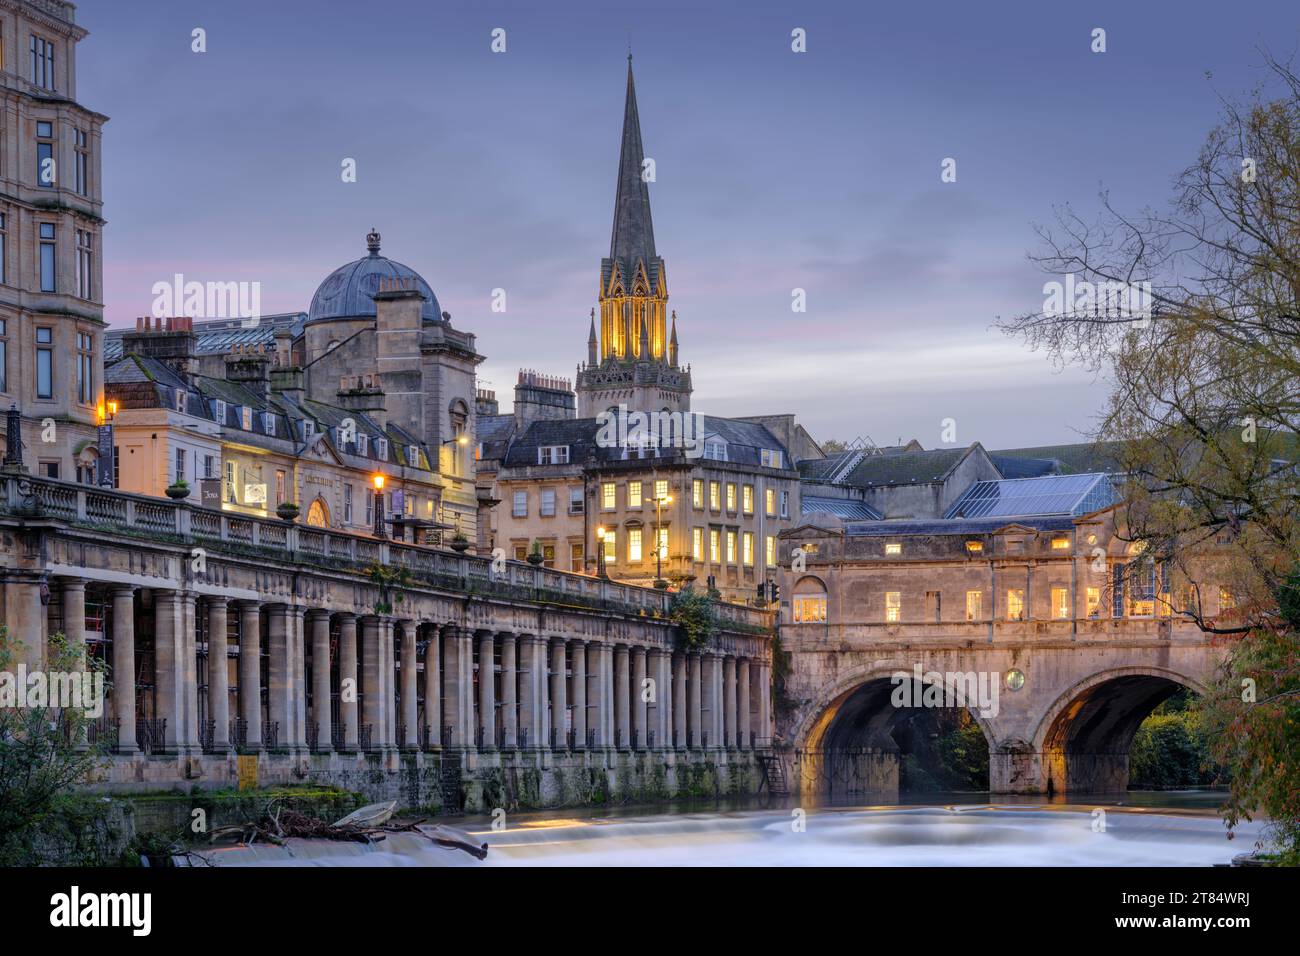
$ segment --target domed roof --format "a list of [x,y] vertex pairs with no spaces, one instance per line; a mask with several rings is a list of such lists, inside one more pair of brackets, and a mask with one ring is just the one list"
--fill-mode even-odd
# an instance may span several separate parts
[[381,279],[413,279],[425,298],[421,306],[422,319],[436,321],[441,318],[441,310],[432,289],[421,276],[408,266],[380,255],[380,235],[373,230],[366,236],[368,255],[335,269],[317,288],[309,309],[308,322],[338,318],[374,316],[377,310],[372,296],[379,291]]

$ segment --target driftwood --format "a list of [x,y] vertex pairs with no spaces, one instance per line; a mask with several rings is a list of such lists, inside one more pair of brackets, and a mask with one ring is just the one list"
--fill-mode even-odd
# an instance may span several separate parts
[[363,843],[375,843],[385,840],[390,833],[414,833],[437,845],[461,850],[481,860],[487,856],[487,843],[476,844],[462,831],[440,825],[425,825],[424,818],[404,823],[386,822],[378,825],[332,824],[280,805],[277,800],[269,806],[265,818],[259,822],[222,827],[212,830],[210,842],[225,839],[251,845],[259,839],[281,847],[288,838],[322,839]]

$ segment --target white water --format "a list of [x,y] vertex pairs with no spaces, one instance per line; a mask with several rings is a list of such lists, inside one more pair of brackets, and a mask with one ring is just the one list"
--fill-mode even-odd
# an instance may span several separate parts
[[1090,806],[984,804],[964,806],[833,808],[807,810],[802,832],[791,810],[721,811],[615,816],[521,814],[507,818],[507,828],[495,832],[487,823],[462,827],[491,848],[482,864],[461,851],[432,847],[419,838],[395,837],[376,847],[318,841],[291,841],[288,850],[270,847],[216,853],[222,865],[411,866],[1011,866],[1201,866],[1224,862],[1253,848],[1261,826],[1247,823],[1228,841],[1223,823],[1215,814],[1106,806],[1103,830]]

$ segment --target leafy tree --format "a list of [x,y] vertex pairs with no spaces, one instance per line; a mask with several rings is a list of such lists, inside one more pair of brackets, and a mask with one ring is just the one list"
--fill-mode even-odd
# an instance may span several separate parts
[[693,649],[705,646],[717,632],[717,623],[712,601],[706,596],[689,587],[675,593],[670,608],[670,619],[679,627],[684,648]]
[[[1002,328],[1062,362],[1081,363],[1110,381],[1109,399],[1096,429],[1096,439],[1114,442],[1126,480],[1120,536],[1146,545],[1145,558],[1161,568],[1161,594],[1169,609],[1210,633],[1229,636],[1229,661],[1206,702],[1207,731],[1232,778],[1232,797],[1224,812],[1230,824],[1258,810],[1268,813],[1292,854],[1300,852],[1300,790],[1297,784],[1295,729],[1300,722],[1300,690],[1295,669],[1297,584],[1300,562],[1300,291],[1300,77],[1265,51],[1266,79],[1240,99],[1221,97],[1221,115],[1194,161],[1176,177],[1174,196],[1166,209],[1127,213],[1114,208],[1105,192],[1095,222],[1064,206],[1052,226],[1038,228],[1044,249],[1031,257],[1062,283],[1070,275],[1094,295],[1072,303],[1045,298],[1044,308],[1002,323]],[[1149,289],[1149,310],[1132,308],[1134,287]],[[1241,680],[1253,679],[1261,692],[1255,701],[1241,698]],[[1135,561],[1130,570],[1150,574],[1150,565]]]
[[[33,838],[66,801],[74,786],[103,764],[104,742],[91,746],[85,743],[89,718],[77,708],[0,706],[0,864],[29,859]],[[86,661],[83,648],[68,643],[62,634],[53,635],[46,674],[99,668],[99,661]],[[19,641],[10,635],[7,627],[0,625],[0,672],[13,675]]]

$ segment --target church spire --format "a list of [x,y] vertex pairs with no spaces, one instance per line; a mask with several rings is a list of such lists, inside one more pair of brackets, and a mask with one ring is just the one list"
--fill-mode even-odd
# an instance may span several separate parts
[[591,322],[588,343],[588,366],[596,366],[598,363],[598,341],[595,323],[595,309],[591,308]]
[[645,263],[647,270],[653,270],[656,257],[647,182],[643,178],[644,153],[632,69],[632,58],[629,52],[625,106],[617,180],[614,217],[609,258],[624,268],[625,281],[631,283],[638,260]]
[[669,345],[669,365],[675,368],[678,366],[678,355],[679,351],[676,321],[676,314],[674,309],[671,314],[671,333]]

